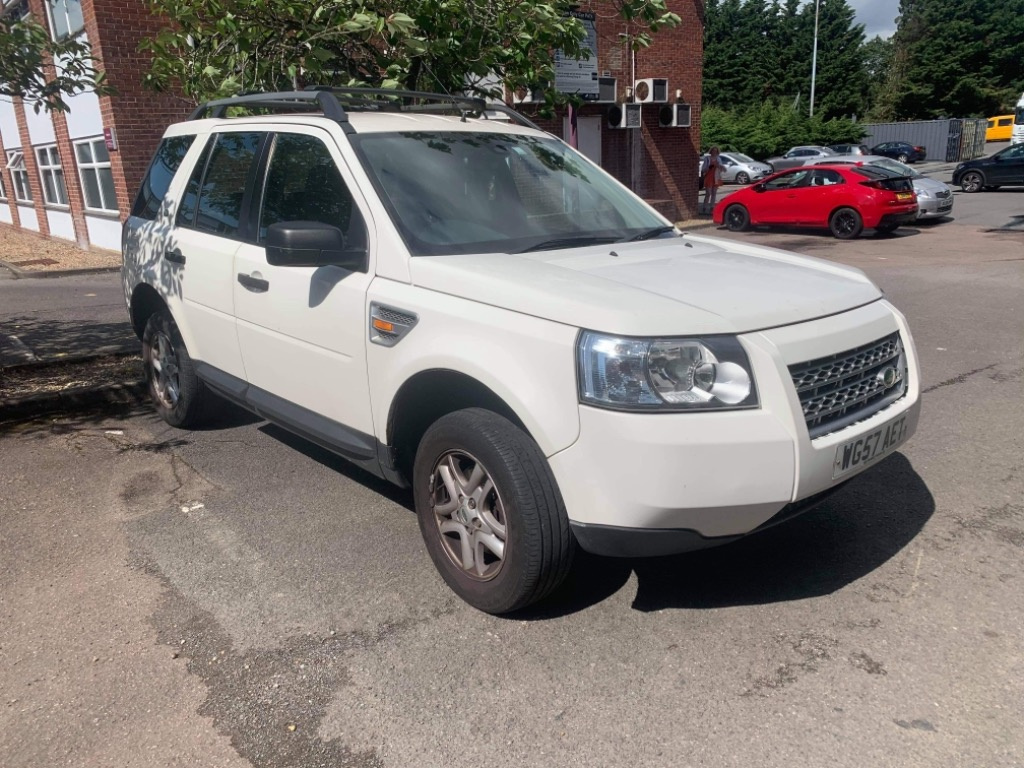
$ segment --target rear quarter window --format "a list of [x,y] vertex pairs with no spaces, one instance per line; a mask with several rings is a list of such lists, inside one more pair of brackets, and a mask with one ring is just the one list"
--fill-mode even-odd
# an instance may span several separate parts
[[130,215],[155,221],[168,189],[186,154],[195,140],[195,135],[172,136],[163,139],[156,152],[152,162],[142,183],[131,211]]

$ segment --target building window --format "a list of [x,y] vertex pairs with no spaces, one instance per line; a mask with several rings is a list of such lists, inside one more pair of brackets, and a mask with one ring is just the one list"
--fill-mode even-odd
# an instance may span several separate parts
[[37,162],[41,179],[44,199],[47,204],[64,206],[68,206],[68,195],[60,157],[56,146],[36,148]]
[[23,152],[20,150],[11,150],[7,152],[7,167],[11,174],[12,180],[14,187],[15,199],[20,202],[31,203],[33,199],[31,189],[29,183],[29,176],[25,165]]
[[0,201],[7,201],[7,195],[3,178],[3,174],[0,174]]
[[89,140],[75,144],[76,157],[87,209],[109,212],[118,212],[118,207],[109,155],[103,138]]
[[81,0],[48,0],[48,8],[54,39],[59,41],[76,35],[84,29],[84,20],[82,10]]

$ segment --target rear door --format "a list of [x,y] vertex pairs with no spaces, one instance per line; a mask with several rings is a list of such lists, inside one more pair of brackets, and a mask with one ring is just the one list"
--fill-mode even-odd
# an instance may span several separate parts
[[181,296],[185,321],[192,332],[193,356],[199,361],[239,379],[244,379],[245,374],[239,349],[233,308],[234,256],[241,244],[241,220],[255,177],[257,161],[266,136],[265,132],[225,130],[211,135],[203,155],[196,165],[180,200],[176,214],[174,236],[168,244],[165,258],[174,269],[164,289]]
[[267,262],[264,243],[269,225],[285,221],[317,221],[341,228],[349,247],[370,247],[367,206],[360,195],[332,135],[316,127],[292,126],[275,131],[267,146],[250,218],[251,235],[235,254],[232,282],[240,348],[254,405],[293,428],[353,458],[366,458],[359,453],[373,432],[367,375],[365,346],[368,340],[367,289],[373,278],[372,253],[367,272],[348,271],[336,266],[313,267],[273,266]]

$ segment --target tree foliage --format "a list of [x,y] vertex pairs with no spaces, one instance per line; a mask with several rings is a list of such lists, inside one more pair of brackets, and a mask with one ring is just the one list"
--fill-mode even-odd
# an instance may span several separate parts
[[[705,50],[703,92],[704,104],[729,109],[742,105],[749,109],[769,100],[807,103],[810,95],[814,28],[815,3],[791,0],[709,0],[706,5]],[[827,117],[850,116],[865,112],[869,85],[865,61],[863,25],[854,24],[854,13],[845,0],[819,0],[817,69],[815,83],[815,112]]]
[[878,111],[894,119],[920,119],[946,116],[965,117],[984,117],[1010,111],[1024,89],[1024,71],[1021,66],[1024,55],[1024,0],[901,0],[897,30],[893,40],[892,62],[887,83],[879,101]]
[[[13,15],[0,17],[0,95],[19,97],[32,104],[36,112],[42,110],[68,111],[67,97],[90,89],[102,95],[113,92],[106,83],[103,71],[97,68],[98,60],[93,57],[88,43],[76,38],[53,42],[46,28],[30,17],[20,19]],[[45,69],[52,61],[56,66],[56,76],[49,80]]]
[[804,109],[795,109],[792,105],[766,102],[753,109],[738,108],[729,110],[716,107],[706,107],[702,114],[701,133],[703,149],[718,145],[723,150],[739,151],[760,159],[782,153],[796,145],[824,145],[859,141],[865,132],[856,123],[844,118],[825,118],[818,112],[812,119]]
[[[563,13],[570,4],[529,0],[150,0],[152,11],[175,22],[142,45],[154,55],[152,68],[145,82],[158,91],[178,87],[195,102],[249,91],[289,89],[315,85],[365,85],[496,96],[500,81],[514,88],[534,88],[554,80],[554,51],[559,48],[568,56],[582,56],[583,25]],[[605,6],[635,27],[634,46],[646,46],[659,28],[679,24],[679,16],[666,10],[665,0],[614,0]]]

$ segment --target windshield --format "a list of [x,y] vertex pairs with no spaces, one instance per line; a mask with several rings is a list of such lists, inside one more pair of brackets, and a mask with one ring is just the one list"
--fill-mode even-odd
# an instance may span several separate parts
[[882,157],[875,160],[871,161],[871,165],[887,169],[901,175],[915,178],[921,176],[919,172],[907,165],[892,159]]
[[368,134],[353,137],[369,175],[412,254],[505,253],[635,239],[662,234],[665,221],[606,174],[562,142],[552,138],[482,132],[415,132]]
[[749,164],[757,162],[752,158],[744,154],[733,152],[735,153],[730,153],[731,157],[735,159],[736,161]]
[[1018,106],[1015,112],[1014,125],[1024,125],[1024,106]]

